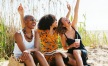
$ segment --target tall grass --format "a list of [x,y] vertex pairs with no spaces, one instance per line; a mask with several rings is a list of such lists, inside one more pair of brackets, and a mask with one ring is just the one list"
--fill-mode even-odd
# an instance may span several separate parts
[[14,28],[11,27],[13,26],[7,26],[3,23],[5,22],[3,18],[0,18],[0,58],[3,58],[8,59],[8,56],[10,56],[12,52],[13,48],[14,40],[13,36],[15,32]]
[[108,39],[107,34],[103,31],[102,35],[100,31],[87,31],[86,28],[86,14],[83,14],[84,22],[79,22],[79,25],[78,30],[82,38],[82,40],[85,46],[87,46],[96,47],[100,45],[104,45],[108,44]]

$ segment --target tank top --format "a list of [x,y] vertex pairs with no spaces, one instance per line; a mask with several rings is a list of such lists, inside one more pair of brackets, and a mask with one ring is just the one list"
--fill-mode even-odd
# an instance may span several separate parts
[[[33,29],[32,31],[33,37],[31,42],[29,42],[25,39],[24,34],[22,30],[19,30],[18,33],[20,33],[22,37],[23,41],[24,46],[25,44],[26,49],[30,49],[34,48],[34,33],[35,33]],[[19,57],[22,53],[17,44],[16,42],[14,45],[14,51],[13,52],[15,57]]]
[[[75,35],[74,39],[71,39],[66,36],[66,34],[64,34],[66,37],[67,38],[66,43],[69,45],[73,44],[75,41],[75,39],[78,39],[76,38],[80,39],[82,38],[81,37],[77,31],[73,28],[75,31]],[[80,47],[76,48],[79,49],[85,49],[84,44],[83,46],[82,40],[80,40]]]

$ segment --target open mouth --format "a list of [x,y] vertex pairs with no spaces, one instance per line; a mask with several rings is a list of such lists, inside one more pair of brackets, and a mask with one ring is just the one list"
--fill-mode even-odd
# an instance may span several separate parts
[[35,26],[37,24],[32,24],[32,26]]

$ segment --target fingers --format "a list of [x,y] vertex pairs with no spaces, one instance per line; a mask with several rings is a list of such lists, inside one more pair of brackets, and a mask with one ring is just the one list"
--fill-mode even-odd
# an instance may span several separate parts
[[69,9],[69,4],[67,4],[67,8]]
[[75,41],[75,46],[76,48],[80,47],[80,43],[76,42]]
[[67,4],[67,7],[70,12],[71,8],[70,4]]
[[20,3],[21,8],[22,6],[22,4]]
[[70,4],[67,4],[68,9],[70,6]]
[[21,3],[20,4],[18,7],[18,11],[20,15],[23,15],[24,14],[24,10]]
[[18,8],[18,10],[23,10],[23,9],[21,2]]
[[24,51],[21,57],[20,57],[22,61],[24,61],[28,59],[29,57],[29,53],[25,52]]

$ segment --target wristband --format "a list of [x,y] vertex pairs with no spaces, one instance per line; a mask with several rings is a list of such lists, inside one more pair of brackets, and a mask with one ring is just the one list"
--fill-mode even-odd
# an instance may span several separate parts
[[22,52],[30,53],[28,50],[26,50]]

